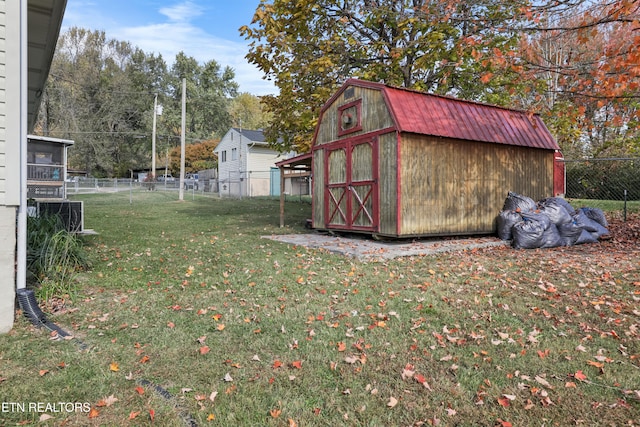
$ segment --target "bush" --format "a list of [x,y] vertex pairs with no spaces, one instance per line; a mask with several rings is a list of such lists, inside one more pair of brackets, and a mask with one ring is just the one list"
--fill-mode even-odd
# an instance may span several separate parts
[[37,296],[41,299],[47,300],[53,297],[73,296],[73,274],[77,271],[88,266],[88,260],[84,251],[81,239],[76,235],[68,232],[58,215],[42,215],[37,217],[28,217],[27,224],[27,281],[29,285],[36,288]]

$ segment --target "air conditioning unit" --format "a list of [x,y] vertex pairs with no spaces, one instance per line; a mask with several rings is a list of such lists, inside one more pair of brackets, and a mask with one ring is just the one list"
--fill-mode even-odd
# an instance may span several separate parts
[[84,231],[83,201],[71,201],[65,200],[63,201],[43,201],[37,202],[37,211],[38,215],[59,215],[67,231],[75,233],[80,233]]

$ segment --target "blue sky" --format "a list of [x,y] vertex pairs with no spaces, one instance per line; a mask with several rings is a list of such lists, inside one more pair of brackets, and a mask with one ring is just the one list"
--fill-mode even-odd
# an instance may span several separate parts
[[163,59],[170,67],[176,55],[181,51],[202,63],[213,59],[223,67],[229,66],[235,70],[236,80],[240,86],[240,91],[260,95],[277,92],[270,82],[262,79],[263,74],[246,61],[244,57],[248,50],[247,43],[238,32],[239,27],[250,24],[260,0],[68,0],[61,32],[74,26],[92,30],[104,30],[107,37],[128,42],[148,53],[162,54]]

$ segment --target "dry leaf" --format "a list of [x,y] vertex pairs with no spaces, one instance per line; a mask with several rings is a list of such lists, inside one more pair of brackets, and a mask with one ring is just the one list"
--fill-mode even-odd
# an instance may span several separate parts
[[129,420],[132,420],[136,418],[140,413],[140,411],[134,411],[130,412],[129,416]]
[[216,398],[218,393],[217,391],[214,391],[210,394],[209,399],[212,402],[214,402]]
[[398,402],[398,400],[392,396],[391,396],[387,404],[388,407],[392,408],[396,406]]
[[200,347],[199,351],[200,355],[204,355],[210,352],[210,348],[209,347],[205,345],[205,346]]
[[53,418],[52,416],[45,413],[39,417],[39,421],[42,422],[48,421],[48,420]]
[[118,372],[119,371],[119,367],[117,363],[116,362],[112,362],[110,365],[110,370],[114,372]]
[[276,408],[269,411],[271,417],[275,418],[278,418],[282,412],[281,409]]
[[229,373],[227,373],[224,377],[224,381],[226,382],[230,382],[234,380],[233,379]]
[[539,376],[536,376],[535,379],[538,383],[544,386],[549,388],[553,388],[553,386],[545,379]]

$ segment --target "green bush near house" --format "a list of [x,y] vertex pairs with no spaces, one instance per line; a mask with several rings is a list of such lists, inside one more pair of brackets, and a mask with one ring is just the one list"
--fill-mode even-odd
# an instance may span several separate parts
[[88,266],[88,259],[84,251],[82,241],[80,237],[67,231],[59,216],[46,214],[38,216],[29,216],[27,220],[27,281],[29,286],[34,288],[39,299],[47,300],[53,297],[73,296],[73,276],[75,272]]

